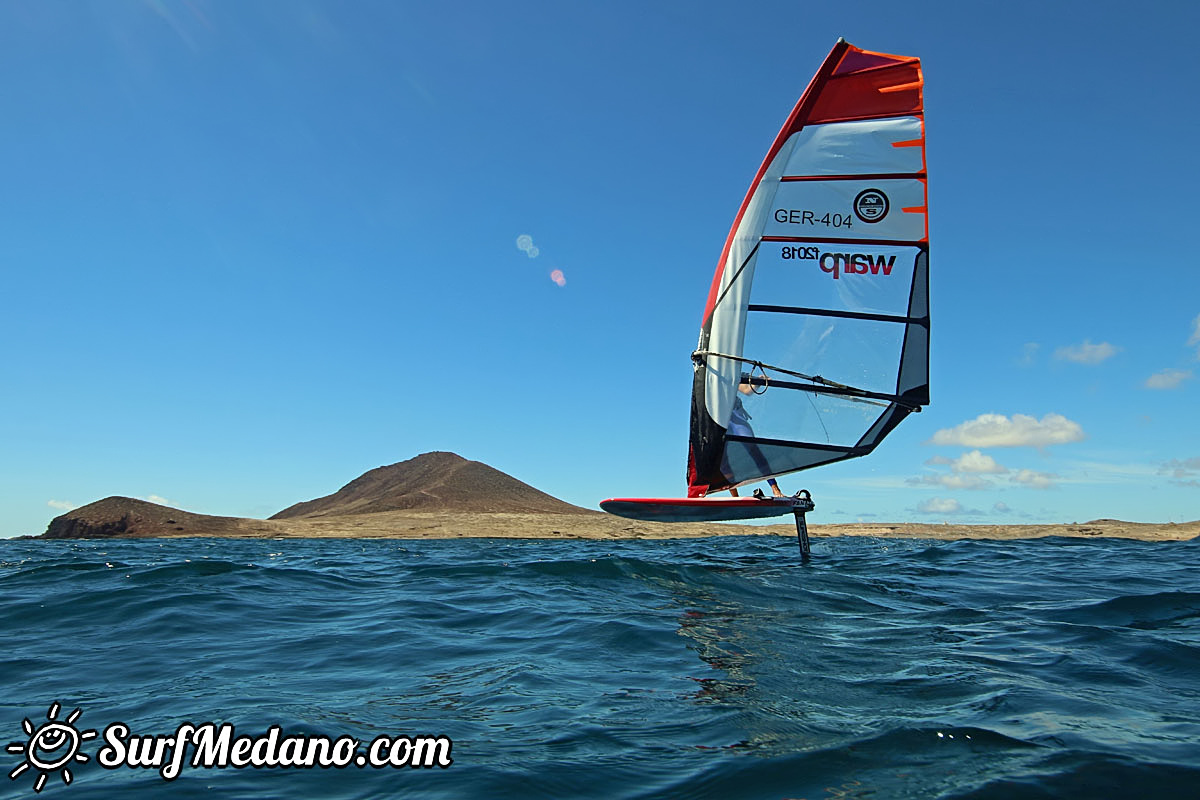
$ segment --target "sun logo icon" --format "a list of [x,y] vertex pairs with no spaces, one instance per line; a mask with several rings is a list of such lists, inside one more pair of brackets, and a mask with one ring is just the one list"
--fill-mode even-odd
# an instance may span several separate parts
[[82,742],[97,736],[96,730],[79,731],[74,725],[82,713],[78,707],[61,722],[56,719],[61,705],[55,701],[48,709],[47,722],[37,727],[27,718],[23,720],[22,727],[28,738],[26,742],[11,742],[5,752],[24,755],[24,760],[8,774],[13,781],[31,767],[38,773],[33,789],[40,793],[51,773],[60,769],[63,781],[67,786],[72,782],[73,776],[69,768],[73,762],[86,763],[89,756],[77,752]]

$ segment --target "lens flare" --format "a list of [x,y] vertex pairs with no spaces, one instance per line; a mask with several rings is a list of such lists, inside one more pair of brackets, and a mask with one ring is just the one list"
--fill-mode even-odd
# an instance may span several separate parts
[[531,259],[538,257],[540,251],[534,244],[531,236],[527,234],[523,234],[517,237],[516,242],[517,248],[525,253]]
[[559,269],[555,269],[550,274],[550,279],[560,287],[565,286],[566,280],[563,272]]
[[518,249],[524,252],[532,258],[537,256],[538,251],[534,244],[531,236],[527,234],[522,234],[516,238],[516,245]]

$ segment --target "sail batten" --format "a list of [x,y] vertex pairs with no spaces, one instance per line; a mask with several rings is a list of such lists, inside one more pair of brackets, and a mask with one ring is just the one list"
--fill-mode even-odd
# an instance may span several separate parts
[[778,313],[800,314],[814,316],[824,316],[875,321],[880,321],[929,325],[929,317],[913,317],[889,315],[816,308],[773,305],[759,305],[751,304],[746,308],[751,312]]
[[911,178],[923,179],[927,176],[923,172],[915,173],[890,173],[866,174],[791,176],[784,176],[780,177],[781,182],[820,181],[853,180],[891,180]]
[[860,50],[840,40],[828,55],[773,142],[736,215],[711,284],[694,359],[691,435],[688,460],[688,494],[694,496],[870,453],[904,417],[928,403],[928,201],[922,71],[918,58]]

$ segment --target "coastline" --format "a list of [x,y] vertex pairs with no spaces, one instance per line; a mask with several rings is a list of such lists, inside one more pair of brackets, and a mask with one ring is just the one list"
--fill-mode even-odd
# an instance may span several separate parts
[[[124,532],[95,537],[55,537],[51,538],[178,538],[193,537],[230,538],[366,538],[401,539],[509,538],[621,540],[697,538],[719,535],[763,535],[796,536],[792,520],[770,525],[748,525],[729,523],[656,523],[625,519],[598,512],[568,514],[495,512],[475,513],[443,511],[390,511],[377,513],[284,519],[206,518],[206,525],[132,526]],[[815,538],[838,536],[944,540],[973,539],[1015,540],[1058,536],[1082,538],[1122,538],[1146,541],[1182,541],[1200,537],[1200,521],[1181,523],[1141,523],[1104,519],[1082,523],[1013,525],[986,525],[903,523],[809,523],[809,535]]]
[[[436,451],[368,471],[332,494],[292,505],[266,519],[222,516],[192,512],[132,497],[110,496],[73,509],[51,520],[44,533],[20,539],[229,538],[277,539],[362,538],[393,539],[494,538],[629,540],[697,538],[717,536],[762,535],[796,537],[795,525],[789,512],[769,525],[732,522],[656,522],[633,520],[564,502],[487,465],[444,451]],[[975,539],[1008,540],[1050,537],[1121,538],[1148,541],[1183,541],[1200,537],[1200,519],[1181,523],[1144,523],[1107,519],[1055,524],[845,523],[828,522],[818,510],[808,515],[809,535],[816,538],[838,536],[942,540]]]

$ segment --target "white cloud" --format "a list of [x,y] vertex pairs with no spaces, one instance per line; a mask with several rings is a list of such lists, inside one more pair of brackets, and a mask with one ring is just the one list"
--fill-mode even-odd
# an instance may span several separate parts
[[1107,342],[1092,344],[1089,340],[1085,340],[1083,344],[1079,345],[1059,347],[1055,352],[1054,357],[1059,360],[1065,360],[1077,363],[1093,365],[1101,363],[1115,355],[1119,349]]
[[1192,372],[1189,370],[1165,369],[1147,378],[1144,384],[1145,388],[1160,390],[1168,390],[1178,388],[1183,381],[1192,377]]
[[[1200,316],[1197,316],[1193,323],[1193,332],[1188,341],[1188,346],[1195,346],[1200,345]],[[1200,349],[1197,352],[1197,358],[1200,359]]]
[[911,485],[929,485],[940,486],[951,489],[980,490],[992,487],[992,483],[975,475],[951,474],[927,474],[922,476],[909,479],[905,482]]
[[992,486],[991,482],[974,475],[953,474],[951,475],[941,476],[940,484],[948,488],[956,488],[973,490],[989,488]]
[[1018,362],[1019,366],[1030,366],[1035,362],[1037,354],[1040,348],[1040,344],[1032,342],[1024,344],[1022,351],[1022,355]]
[[921,513],[934,514],[957,514],[964,513],[964,509],[958,501],[953,499],[939,498],[934,497],[924,501],[918,505],[916,510]]
[[993,510],[998,513],[1006,514],[1012,512],[1012,509],[1006,504],[1002,502],[998,502],[994,504]]
[[149,502],[161,505],[168,506],[174,505],[171,501],[163,497],[153,494],[141,499],[143,499]]
[[1156,476],[1163,474],[1162,466],[1141,462],[1116,463],[1085,460],[1057,459],[1056,462],[1067,474],[1057,479],[1058,484],[1096,485],[1108,485],[1122,487],[1127,490],[1135,483],[1148,488],[1156,483]]
[[957,473],[992,474],[1001,474],[1009,472],[1006,468],[996,462],[991,456],[984,454],[978,450],[973,450],[965,453],[956,460],[950,462],[952,470]]
[[936,445],[958,445],[972,447],[1017,447],[1021,446],[1038,447],[1080,441],[1086,437],[1081,426],[1061,415],[1052,413],[1044,416],[1040,421],[1029,415],[1015,414],[1011,418],[998,414],[982,414],[953,428],[940,430],[935,433],[930,442]]
[[78,507],[77,504],[58,500],[50,499],[52,500],[47,501],[47,505],[52,508],[59,510],[67,511],[72,510]]
[[1200,471],[1200,458],[1190,458],[1188,459],[1174,459],[1164,463],[1160,472],[1170,472],[1176,478],[1190,477]]
[[1027,469],[1022,469],[1011,476],[1011,480],[1015,483],[1021,484],[1033,489],[1046,489],[1055,488],[1057,480],[1060,476],[1049,473],[1042,473]]
[[931,473],[907,479],[906,483],[910,485],[926,485],[939,486],[952,489],[979,490],[993,487],[994,483],[978,476],[985,474],[1003,474],[1008,472],[1007,468],[1000,465],[991,457],[978,450],[973,450],[962,454],[958,459],[952,459],[942,456],[934,456],[925,462],[930,465],[949,465],[953,474]]

